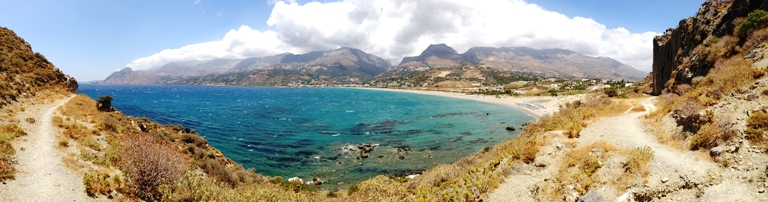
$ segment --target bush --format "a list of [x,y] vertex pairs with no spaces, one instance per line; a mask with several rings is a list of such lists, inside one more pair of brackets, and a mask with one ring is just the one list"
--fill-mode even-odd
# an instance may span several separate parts
[[609,97],[614,97],[618,95],[618,89],[615,87],[608,87],[610,88],[606,88],[602,91]]
[[120,142],[120,159],[119,166],[128,176],[127,184],[133,193],[141,199],[148,201],[159,200],[161,196],[158,187],[165,184],[175,184],[179,178],[183,176],[187,168],[187,162],[180,152],[173,146],[166,141],[145,133],[124,134]]
[[28,117],[24,119],[25,121],[31,124],[32,124],[36,123],[36,119],[32,117]]
[[98,96],[98,98],[99,98],[97,107],[99,111],[103,111],[107,112],[112,111],[112,107],[111,102],[113,101],[113,97],[109,95],[105,95],[107,96]]
[[735,28],[735,32],[739,37],[744,38],[748,36],[753,30],[758,29],[764,26],[765,22],[768,21],[768,12],[758,9],[749,13],[746,19]]
[[117,190],[122,187],[123,183],[119,175],[111,176],[105,173],[100,175],[101,174],[96,174],[86,173],[83,178],[83,182],[86,188],[86,191],[89,196],[94,196],[97,194],[108,195],[113,190]]
[[762,143],[765,139],[765,134],[768,129],[768,113],[760,112],[755,112],[748,118],[747,123],[747,127],[746,134],[747,132],[747,137],[751,142],[756,143]]
[[201,148],[207,145],[208,144],[206,139],[203,138],[196,134],[185,133],[181,135],[181,140],[186,143],[194,144],[196,146]]
[[630,173],[639,174],[643,176],[648,176],[650,173],[648,167],[650,163],[653,158],[654,153],[650,147],[646,146],[644,147],[640,147],[632,149],[628,152],[627,157],[627,163],[624,168]]

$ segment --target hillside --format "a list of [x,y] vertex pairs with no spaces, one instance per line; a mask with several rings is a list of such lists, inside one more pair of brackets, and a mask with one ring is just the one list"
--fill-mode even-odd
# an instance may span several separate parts
[[541,79],[541,77],[536,76],[504,72],[494,68],[487,67],[483,65],[475,65],[471,66],[459,66],[432,68],[424,67],[414,67],[402,66],[390,71],[386,72],[367,82],[372,86],[383,87],[399,87],[408,83],[410,87],[428,87],[437,89],[444,88],[462,88],[485,87],[502,86],[519,81],[531,81],[535,79]]
[[768,67],[768,43],[768,0],[734,0],[730,1],[705,1],[694,17],[682,20],[679,25],[654,39],[654,69],[651,75],[652,82],[647,83],[659,97],[624,101],[634,106],[620,114],[578,126],[574,130],[556,131],[570,134],[548,136],[550,143],[545,145],[532,162],[522,165],[519,172],[508,177],[507,181],[490,195],[490,200],[548,201],[767,201],[768,174],[768,129]]
[[41,54],[32,51],[32,47],[23,39],[19,37],[11,30],[4,27],[0,27],[0,106],[6,105],[20,98],[35,96],[36,93],[44,91],[63,91],[74,92],[77,88],[78,84],[74,78],[64,74],[52,64]]
[[483,47],[470,48],[467,52],[460,54],[450,47],[444,44],[435,44],[429,46],[421,55],[414,57],[405,57],[399,67],[418,67],[422,66],[439,67],[446,67],[473,64],[481,64],[501,70],[506,71],[529,73],[550,77],[579,78],[599,78],[620,80],[622,79],[636,81],[645,78],[647,74],[610,58],[600,57],[591,57],[571,51],[559,49],[544,49],[540,50],[524,47],[505,47],[501,48]]
[[377,75],[390,69],[391,67],[388,61],[353,48],[341,48],[336,50],[322,51],[316,51],[298,55],[289,53],[259,58],[233,59],[218,59],[196,62],[176,62],[152,69],[135,71],[129,68],[114,73],[98,84],[186,84],[209,85],[250,85],[283,86],[294,83],[305,84],[336,84],[359,83],[370,79]]

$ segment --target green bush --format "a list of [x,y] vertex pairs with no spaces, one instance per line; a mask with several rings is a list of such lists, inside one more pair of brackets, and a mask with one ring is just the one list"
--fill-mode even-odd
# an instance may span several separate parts
[[753,31],[762,27],[768,19],[768,12],[763,10],[759,9],[753,11],[749,13],[745,21],[738,25],[735,29],[736,34],[741,38],[745,38]]
[[618,95],[618,89],[614,87],[609,87],[611,88],[606,88],[602,91],[609,97],[614,97]]

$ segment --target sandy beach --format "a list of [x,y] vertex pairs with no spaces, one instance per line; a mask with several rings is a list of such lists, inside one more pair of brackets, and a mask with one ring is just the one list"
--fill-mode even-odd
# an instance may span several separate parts
[[[567,102],[571,102],[575,100],[584,99],[585,95],[560,96],[556,97],[544,96],[520,96],[516,97],[512,96],[502,96],[498,99],[496,96],[468,95],[461,93],[433,91],[398,89],[372,88],[361,88],[363,89],[410,93],[436,96],[459,99],[471,100],[488,103],[506,106],[518,109],[528,114],[537,118],[537,119],[546,115],[551,115],[559,110],[560,106],[565,104]],[[534,103],[539,104],[545,107],[545,109],[533,109],[516,104],[519,103]]]

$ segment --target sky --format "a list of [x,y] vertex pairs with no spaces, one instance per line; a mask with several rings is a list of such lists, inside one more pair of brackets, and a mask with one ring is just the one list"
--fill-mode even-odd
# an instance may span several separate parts
[[269,56],[288,52],[296,54],[347,47],[356,48],[389,60],[396,66],[403,57],[418,55],[430,44],[444,43],[463,53],[471,47],[506,47],[525,46],[535,48],[557,48],[570,50],[591,56],[610,57],[648,73],[652,68],[652,38],[677,25],[680,20],[695,15],[703,0],[624,0],[374,0],[333,0],[317,1],[295,0],[234,0],[228,1],[194,0],[131,1],[99,0],[44,1],[40,0],[0,0],[0,26],[8,28],[31,44],[33,51],[39,52],[60,69],[80,81],[102,80],[115,71],[128,66],[136,70],[158,67],[171,62],[197,61],[218,58],[232,59]]

